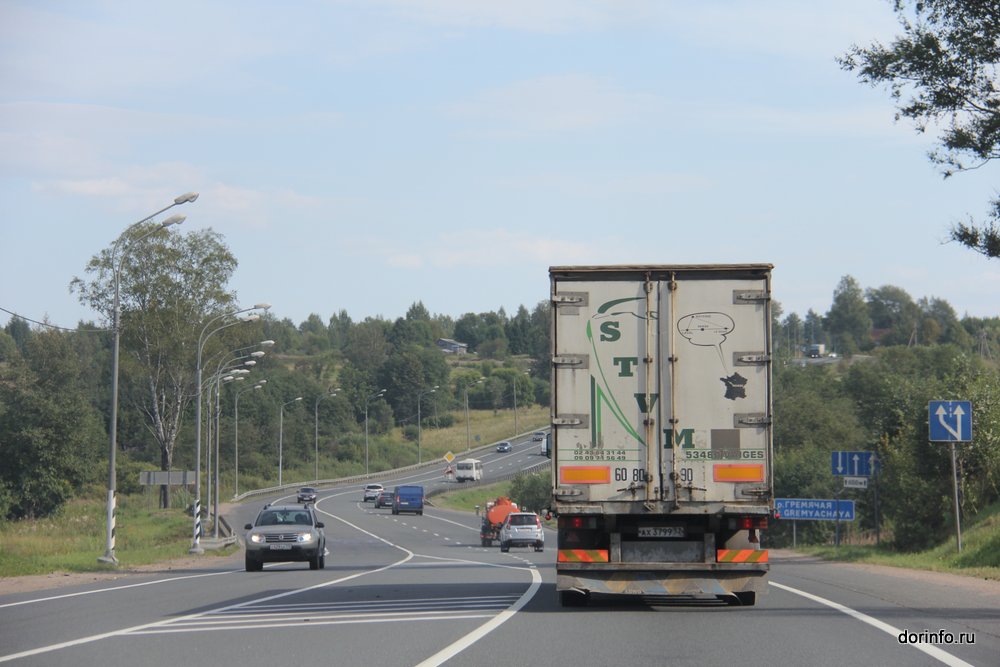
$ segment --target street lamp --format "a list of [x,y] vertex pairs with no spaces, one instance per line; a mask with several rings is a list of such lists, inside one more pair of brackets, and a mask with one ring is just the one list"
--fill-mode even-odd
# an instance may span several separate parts
[[239,396],[244,393],[255,390],[262,389],[267,382],[267,379],[258,381],[254,386],[236,392],[234,400],[234,452],[235,474],[235,489],[234,496],[239,496],[238,485],[239,466],[238,449],[238,406]]
[[[207,322],[202,330],[198,340],[196,363],[196,384],[197,390],[196,413],[196,466],[195,487],[193,541],[188,553],[199,554],[205,553],[200,546],[201,522],[200,470],[201,460],[201,407],[202,385],[202,358],[203,348],[208,339],[216,332],[247,320],[241,319],[221,325],[209,331],[212,324],[224,318],[259,309],[265,310],[271,308],[269,303],[260,303],[248,308],[241,309],[218,315]],[[275,344],[273,340],[261,341],[260,346],[271,346]]]
[[317,482],[319,478],[318,473],[318,406],[320,401],[324,398],[336,396],[341,389],[337,388],[326,394],[320,395],[315,399],[314,412],[314,431],[315,463],[314,478]]
[[467,451],[471,451],[471,433],[469,409],[468,394],[470,386],[478,385],[483,383],[484,379],[481,378],[474,383],[465,385],[464,389],[465,403],[465,410],[467,421]]
[[[115,241],[110,258],[114,288],[112,323],[114,333],[112,367],[112,388],[110,426],[109,466],[106,517],[106,547],[104,555],[98,558],[98,562],[118,565],[118,560],[115,554],[116,510],[116,465],[118,388],[120,333],[120,275],[128,247],[127,245],[116,265],[115,257],[122,242],[134,228],[175,206],[196,200],[199,194],[191,192],[176,197],[172,204],[130,225]],[[136,243],[169,226],[183,223],[186,218],[182,215],[175,215],[168,218],[149,231],[132,242]]]
[[283,412],[285,407],[295,402],[303,400],[301,396],[293,399],[283,404],[280,409],[279,426],[279,469],[278,486],[282,487],[282,473],[283,441]]
[[421,435],[422,431],[421,416],[421,400],[422,396],[434,393],[440,387],[436,385],[432,388],[422,392],[418,392],[418,464],[422,462],[421,455]]
[[[518,433],[517,406],[517,392],[516,388],[517,384],[518,376],[514,374],[513,379],[513,400],[514,422],[514,435],[515,437]],[[530,374],[528,372],[524,372],[525,376]]]
[[373,400],[384,396],[386,389],[382,389],[378,392],[365,400],[365,463],[366,475],[369,475],[369,441],[368,412],[369,403]]

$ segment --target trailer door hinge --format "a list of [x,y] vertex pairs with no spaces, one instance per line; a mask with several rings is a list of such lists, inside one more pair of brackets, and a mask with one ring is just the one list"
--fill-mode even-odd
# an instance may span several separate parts
[[741,352],[733,352],[734,365],[739,366],[752,366],[765,364],[771,362],[771,355],[757,351],[745,351]]
[[552,357],[552,365],[558,367],[570,367],[573,369],[589,369],[589,356],[585,354],[563,354],[561,355]]
[[770,295],[768,292],[761,290],[733,290],[733,304],[742,304],[766,302],[770,300]]
[[745,414],[734,414],[734,427],[738,428],[743,427],[754,427],[771,425],[772,421],[771,417],[762,413],[749,413]]

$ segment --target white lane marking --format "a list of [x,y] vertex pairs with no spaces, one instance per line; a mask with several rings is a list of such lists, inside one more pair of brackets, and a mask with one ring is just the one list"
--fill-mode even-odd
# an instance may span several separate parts
[[13,654],[0,656],[0,663],[71,647],[100,640],[193,620],[209,615],[290,596],[326,587],[363,576],[384,571],[405,563],[414,557],[414,553],[401,546],[392,543],[341,518],[327,512],[322,512],[352,527],[407,554],[405,558],[377,569],[364,571],[322,583],[232,605],[228,605],[207,611],[130,627],[28,650]]
[[0,609],[42,602],[100,593],[111,592],[127,589],[141,587],[190,579],[231,574],[243,571],[241,569],[180,576],[139,583],[121,585],[112,587],[83,591],[27,600],[12,603],[0,604]]
[[444,663],[478,641],[510,619],[531,600],[540,587],[541,576],[536,569],[530,571],[532,578],[532,584],[524,594],[508,609],[498,614],[492,619],[445,648],[418,664],[417,667],[436,667]]
[[411,551],[408,556],[402,560],[374,570],[360,572],[337,579],[307,587],[273,595],[232,605],[225,606],[204,612],[163,620],[81,638],[28,650],[18,653],[0,656],[0,663],[41,654],[113,637],[136,633],[166,626],[176,623],[188,622],[205,616],[285,597],[322,588],[370,574],[386,570],[409,560],[414,556]]
[[[769,585],[801,596],[832,608],[891,635],[895,639],[904,631],[875,618],[825,598],[797,589],[771,581]],[[949,653],[933,645],[923,644],[908,644],[914,648],[921,651],[943,663],[952,667],[973,667],[972,665]]]

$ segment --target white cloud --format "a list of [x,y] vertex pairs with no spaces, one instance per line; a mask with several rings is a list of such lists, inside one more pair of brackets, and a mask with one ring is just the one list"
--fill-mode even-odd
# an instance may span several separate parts
[[364,247],[365,251],[381,256],[386,265],[394,268],[415,269],[460,269],[495,268],[555,263],[571,255],[576,261],[585,262],[598,256],[599,250],[589,244],[558,238],[546,238],[536,234],[500,229],[458,229],[418,243],[403,246],[383,238],[359,240],[356,244]]
[[621,125],[642,116],[656,112],[662,105],[657,96],[622,91],[606,80],[587,75],[569,74],[548,76],[517,82],[482,92],[474,99],[447,107],[446,112],[481,128],[486,134],[522,136],[541,133],[560,133],[582,131],[610,125]]

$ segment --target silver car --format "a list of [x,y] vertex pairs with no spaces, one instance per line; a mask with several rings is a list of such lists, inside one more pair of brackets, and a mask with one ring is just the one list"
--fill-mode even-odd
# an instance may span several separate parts
[[544,550],[544,533],[540,518],[536,513],[526,512],[509,513],[501,528],[499,536],[501,552],[508,552],[512,546],[520,546],[533,547],[537,553]]
[[267,505],[261,510],[253,524],[245,524],[245,571],[261,571],[264,562],[308,561],[311,570],[324,569],[326,544],[323,522],[317,521],[311,505]]
[[369,483],[364,487],[363,496],[363,502],[374,501],[378,498],[379,495],[384,489],[383,485],[378,483]]

